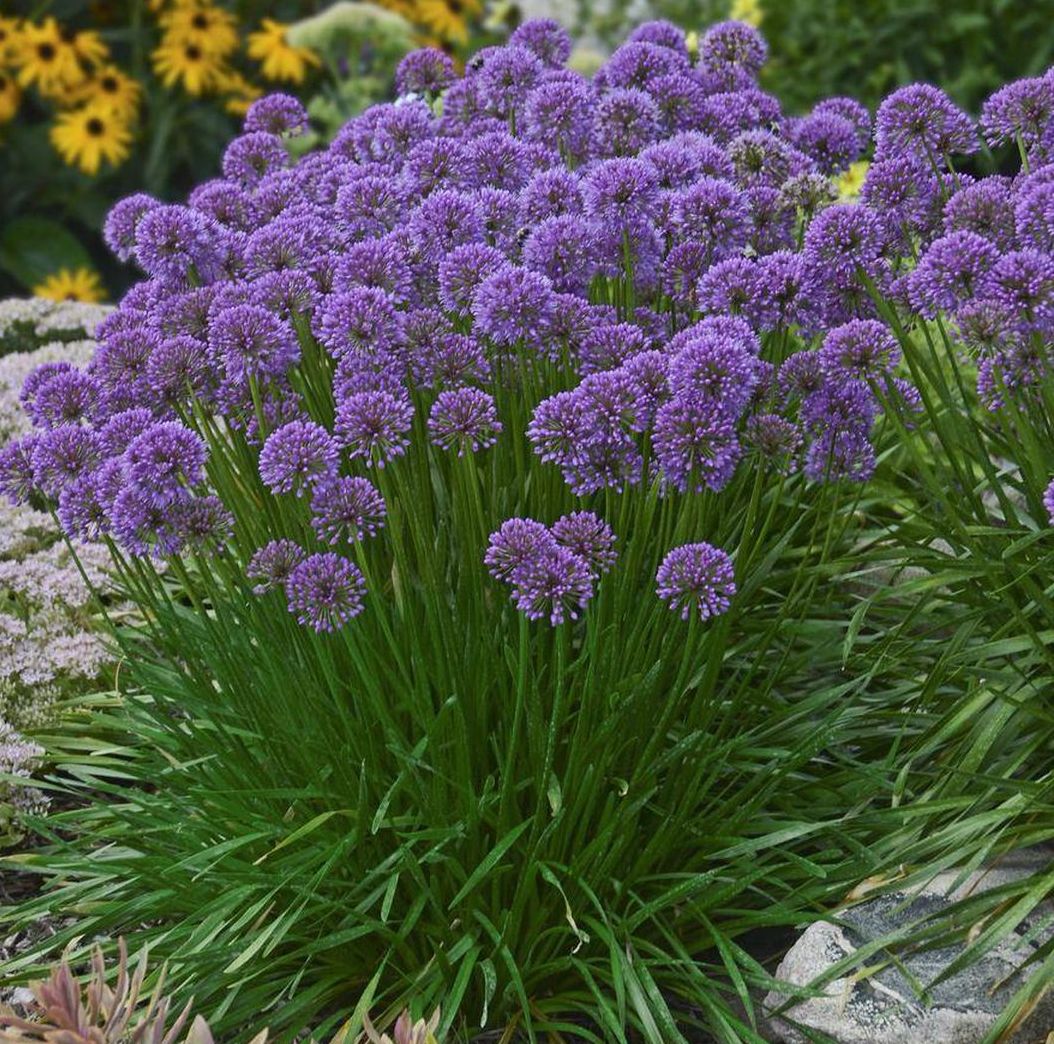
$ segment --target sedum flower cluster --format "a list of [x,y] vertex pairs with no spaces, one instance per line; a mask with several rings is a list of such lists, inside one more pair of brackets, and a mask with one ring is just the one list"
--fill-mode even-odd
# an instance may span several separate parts
[[[216,177],[175,205],[137,194],[114,207],[105,226],[110,247],[146,273],[99,329],[99,348],[87,367],[44,366],[27,381],[21,398],[35,429],[0,455],[0,484],[9,497],[50,501],[73,538],[108,541],[123,556],[207,555],[227,548],[260,498],[216,477],[221,460],[249,453],[262,489],[303,520],[238,558],[258,593],[282,592],[297,620],[317,630],[339,629],[365,608],[369,585],[359,552],[384,529],[393,509],[384,477],[414,455],[440,452],[469,463],[512,444],[521,469],[557,474],[584,508],[632,490],[660,499],[719,495],[745,464],[814,482],[867,480],[876,468],[872,432],[885,413],[909,427],[920,398],[899,372],[900,353],[883,299],[927,310],[953,307],[963,329],[1011,311],[1022,341],[1001,346],[1002,357],[1018,359],[1049,317],[1043,168],[1011,184],[995,178],[971,185],[952,160],[981,146],[974,124],[937,89],[919,84],[891,94],[876,119],[850,98],[828,98],[803,117],[788,117],[756,81],[768,52],[757,30],[736,21],[712,26],[691,56],[680,29],[660,21],[638,27],[591,79],[565,67],[572,41],[556,23],[539,19],[518,27],[507,45],[481,50],[460,78],[445,54],[428,48],[406,56],[397,73],[400,98],[350,120],[327,148],[292,161],[289,143],[307,123],[297,100],[276,94],[253,104]],[[541,522],[519,518],[493,535],[487,562],[525,614],[559,623],[586,605],[603,572]],[[654,591],[675,612],[705,619],[726,610],[736,586],[726,553],[699,540],[669,549]],[[1037,166],[1050,146],[1050,124],[1041,105],[1050,77],[1009,87],[989,103],[983,123],[991,142],[1014,137]],[[837,203],[833,181],[872,148],[875,157],[858,203]],[[493,566],[513,545],[525,556],[511,569]],[[596,514],[574,524],[606,532],[607,521]]]

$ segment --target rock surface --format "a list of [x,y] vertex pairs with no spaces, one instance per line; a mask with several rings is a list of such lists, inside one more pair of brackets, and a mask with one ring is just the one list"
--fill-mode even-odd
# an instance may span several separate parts
[[[973,1044],[980,1041],[1024,981],[1013,970],[1053,933],[1054,904],[1047,902],[1038,907],[1016,936],[1004,941],[982,959],[931,989],[928,1005],[920,1001],[913,983],[928,984],[963,951],[960,945],[904,956],[901,969],[891,965],[855,980],[848,974],[823,985],[824,997],[802,1000],[769,1019],[769,1038],[781,1044],[806,1044],[811,1038],[803,1030],[824,1034],[841,1044]],[[1054,852],[1038,848],[1004,859],[999,865],[974,874],[954,893],[955,874],[941,874],[920,890],[879,896],[838,913],[841,926],[825,922],[811,925],[787,953],[775,976],[784,982],[805,986],[866,943],[901,929],[915,920],[947,909],[955,900],[1051,869]],[[1016,1044],[1042,1044],[1054,1026],[1054,986],[1010,1040]],[[765,999],[765,1009],[771,1012],[787,1003],[788,997],[773,990]],[[1036,924],[1044,926],[1038,940],[1025,942],[1023,934]],[[864,964],[881,964],[878,954]]]

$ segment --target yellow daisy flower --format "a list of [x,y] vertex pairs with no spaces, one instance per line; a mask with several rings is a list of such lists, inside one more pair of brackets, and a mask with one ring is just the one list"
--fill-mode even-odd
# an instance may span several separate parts
[[229,96],[224,99],[224,106],[227,112],[237,116],[244,116],[248,110],[249,106],[263,94],[262,89],[235,70],[225,69],[217,76],[216,89],[219,94]]
[[760,0],[733,0],[729,13],[731,19],[743,22],[756,28],[761,25],[763,18],[763,12]]
[[73,270],[64,267],[48,276],[45,280],[33,288],[32,292],[37,297],[58,301],[77,301],[89,303],[96,303],[106,300],[106,295],[98,273],[88,267],[79,267]]
[[857,161],[836,179],[836,185],[840,199],[844,201],[850,201],[858,198],[870,165],[868,161]]
[[165,34],[152,56],[155,72],[165,86],[171,88],[179,83],[191,95],[197,96],[214,87],[216,80],[222,69],[220,61],[193,42],[182,41]]
[[239,42],[236,19],[232,14],[220,8],[201,3],[180,5],[163,13],[158,20],[170,40],[195,45],[208,55],[219,59],[226,58],[237,49]]
[[259,30],[250,34],[247,41],[247,54],[261,64],[262,75],[269,80],[289,82],[298,84],[303,82],[310,67],[320,65],[319,57],[310,49],[290,46],[286,38],[287,25],[264,17]]
[[54,18],[49,17],[39,26],[27,22],[18,35],[16,63],[19,67],[18,81],[21,86],[26,87],[36,84],[43,93],[64,89],[83,80],[84,76],[76,50],[66,38]]
[[107,60],[109,56],[109,49],[102,39],[99,33],[93,30],[84,30],[73,33],[63,30],[63,37],[72,48],[80,61],[90,66],[99,64]]
[[423,25],[440,37],[462,44],[466,43],[468,38],[468,22],[481,15],[482,7],[478,0],[421,0],[417,6],[417,17]]
[[125,121],[133,120],[137,112],[142,89],[138,82],[115,65],[107,65],[95,70],[91,77],[74,92],[74,100],[76,104],[97,102],[108,105],[111,111]]
[[14,77],[0,69],[0,123],[9,122],[17,113],[21,98],[21,91]]
[[121,163],[129,154],[132,135],[127,126],[107,103],[96,101],[75,110],[60,114],[50,132],[51,141],[56,150],[68,165],[77,167],[88,175],[96,175],[103,160],[115,166]]
[[0,16],[0,65],[8,65],[15,61],[19,50],[20,34],[19,21],[14,18]]

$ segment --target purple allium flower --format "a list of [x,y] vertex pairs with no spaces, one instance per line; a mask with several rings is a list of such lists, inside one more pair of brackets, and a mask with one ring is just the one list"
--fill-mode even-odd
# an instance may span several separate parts
[[411,360],[415,384],[425,386],[443,385],[449,387],[457,387],[473,382],[484,382],[490,378],[491,368],[481,345],[475,338],[466,335],[442,333],[421,346]]
[[235,379],[252,375],[281,376],[299,359],[299,347],[292,329],[276,315],[259,306],[244,304],[224,309],[216,314],[210,328],[210,346],[221,355],[227,375]]
[[737,341],[712,335],[701,334],[685,340],[670,360],[668,376],[671,391],[676,396],[706,403],[709,413],[735,419],[748,403],[758,379],[754,357]]
[[385,501],[379,492],[368,480],[358,477],[342,477],[325,481],[317,486],[311,501],[312,525],[319,539],[332,545],[342,541],[355,542],[372,536],[385,524],[386,510]]
[[409,52],[400,61],[395,72],[395,81],[397,93],[401,95],[410,93],[434,96],[440,93],[456,79],[452,59],[439,48],[427,47]]
[[147,363],[146,375],[151,391],[166,403],[185,402],[194,397],[202,397],[212,381],[212,365],[205,346],[198,340],[186,335],[166,338],[151,353]]
[[585,375],[614,369],[647,348],[645,333],[640,327],[630,323],[611,323],[598,325],[589,330],[582,339],[579,351],[580,372]]
[[1005,255],[997,261],[984,279],[983,294],[1004,307],[1021,329],[1042,331],[1048,334],[1054,327],[1054,257],[1035,250],[1019,250]]
[[1006,180],[998,177],[988,177],[964,188],[952,196],[944,206],[943,220],[946,232],[966,231],[978,234],[989,240],[1000,252],[1014,249],[1016,232],[1015,210]]
[[934,165],[941,165],[950,153],[974,153],[978,148],[977,134],[972,120],[952,102],[945,92],[929,84],[917,83],[895,90],[886,97],[879,108],[876,119],[876,156],[881,159],[902,157],[915,158]]
[[641,42],[668,48],[676,52],[686,59],[687,55],[686,37],[684,31],[671,22],[663,19],[644,22],[632,30],[627,38],[627,42]]
[[577,466],[584,460],[584,447],[590,431],[589,417],[580,397],[574,391],[564,391],[547,398],[538,404],[527,430],[528,436],[536,452],[542,461],[557,464],[562,467]]
[[877,411],[877,405],[867,386],[858,380],[824,381],[822,387],[804,396],[801,407],[801,420],[804,427],[812,433],[839,431],[859,431],[866,435],[874,422]]
[[789,136],[795,146],[814,161],[821,172],[830,175],[846,170],[859,156],[861,149],[857,127],[847,118],[830,111],[815,112],[793,124]]
[[650,81],[646,89],[655,104],[662,128],[668,133],[696,130],[701,126],[704,118],[706,93],[699,80],[686,72],[661,75]]
[[277,539],[270,542],[255,552],[246,568],[246,574],[249,579],[259,581],[253,589],[255,594],[262,595],[274,589],[283,588],[291,573],[304,559],[306,554],[294,541],[286,539]]
[[712,260],[718,260],[735,255],[746,245],[749,227],[749,215],[745,199],[741,191],[726,181],[705,177],[689,187],[676,193],[675,218],[682,241],[702,244],[710,250]]
[[176,421],[161,421],[149,427],[130,442],[123,456],[129,479],[153,504],[166,505],[183,495],[187,488],[202,482],[207,452],[204,441],[194,432]]
[[472,187],[479,189],[496,188],[516,193],[524,186],[534,170],[531,146],[512,137],[504,129],[472,139],[466,148],[467,170],[467,179]]
[[489,48],[483,60],[482,65],[475,74],[486,111],[500,118],[505,118],[520,106],[532,88],[539,82],[544,66],[540,59],[533,51],[510,42],[509,46]]
[[212,493],[204,496],[196,496],[178,501],[173,507],[172,527],[177,537],[188,547],[198,550],[210,550],[223,549],[232,536],[234,528],[234,517],[226,508],[221,499]]
[[34,445],[32,457],[33,475],[36,486],[52,497],[57,497],[69,482],[83,475],[97,465],[100,459],[99,439],[94,431],[75,424],[63,424],[41,433]]
[[433,193],[421,202],[409,218],[409,228],[423,256],[435,263],[457,246],[482,240],[484,232],[483,216],[479,204],[471,194],[445,189]]
[[800,254],[782,249],[760,257],[756,263],[754,277],[754,295],[744,308],[744,314],[751,324],[761,330],[769,330],[796,324],[806,325],[808,317],[808,307],[805,266]]
[[593,230],[589,222],[577,215],[564,215],[546,219],[536,224],[523,244],[522,259],[524,268],[541,274],[549,279],[553,289],[560,293],[576,293],[584,296],[596,269],[596,251]]
[[483,243],[470,243],[455,248],[440,261],[438,272],[438,289],[440,301],[448,311],[462,316],[471,314],[473,298],[480,285],[493,274],[508,267],[509,263],[500,250]]
[[762,129],[776,124],[781,116],[779,103],[774,97],[753,87],[712,94],[706,98],[702,109],[700,129],[710,135],[720,144],[726,144],[739,134],[748,131]]
[[220,226],[201,213],[179,205],[158,205],[146,211],[136,223],[135,257],[146,273],[169,286],[181,286],[187,283],[193,271],[204,277],[210,270],[217,257]]
[[298,420],[287,423],[269,434],[259,455],[259,470],[261,478],[273,493],[295,493],[299,498],[310,488],[333,477],[339,464],[339,447],[325,428],[315,422]]
[[[1022,245],[1038,249],[1048,254],[1054,253],[1054,180],[1035,182],[1027,179],[1018,194],[1016,205],[1007,219],[1005,212],[999,211],[993,216],[992,223],[998,222],[1001,231],[1009,230],[1012,237],[1015,224]],[[1013,249],[1009,242],[1000,244],[1003,249]]]
[[890,374],[900,360],[900,349],[890,330],[882,323],[875,320],[856,319],[828,331],[819,353],[821,369],[827,375],[833,378],[849,378],[859,380],[881,380],[885,375]]
[[153,426],[156,418],[151,411],[142,407],[137,407],[130,410],[121,410],[110,415],[102,427],[95,430],[99,440],[99,451],[106,457],[120,456],[129,446],[134,438]]
[[432,441],[435,445],[448,450],[457,449],[459,457],[468,452],[474,453],[495,444],[502,429],[493,396],[474,387],[462,387],[440,392],[430,411],[428,426]]
[[831,428],[814,437],[806,452],[804,473],[809,480],[817,482],[844,479],[857,482],[867,481],[873,473],[876,465],[875,455],[866,433],[856,428],[845,429]]
[[1049,522],[1054,526],[1054,480],[1052,480],[1045,492],[1043,498],[1043,504],[1047,511]]
[[177,529],[176,523],[177,505],[181,499],[186,499],[184,494],[169,502],[161,502],[148,491],[135,484],[124,488],[117,494],[109,511],[112,532],[117,541],[129,554],[140,556],[151,554],[160,557],[179,554],[184,546],[184,539]]
[[805,397],[822,389],[827,381],[822,370],[819,352],[803,350],[790,355],[778,369],[777,382],[787,398]]
[[352,562],[332,552],[310,554],[292,569],[284,583],[289,610],[303,626],[309,626],[318,633],[336,631],[363,611],[366,591],[365,580],[359,568]]
[[605,157],[632,156],[657,139],[659,132],[659,110],[651,96],[641,90],[630,88],[617,88],[603,95],[595,107],[592,137],[596,155]]
[[463,189],[471,187],[473,181],[471,160],[466,143],[459,139],[440,137],[425,140],[414,146],[407,158],[403,172],[405,178],[417,194],[423,196],[440,189]]
[[60,493],[57,514],[65,532],[76,539],[92,541],[97,540],[111,529],[109,510],[123,485],[120,463],[108,460],[100,467],[70,481]]
[[146,193],[136,193],[118,201],[108,212],[103,229],[103,237],[111,252],[120,260],[126,262],[134,256],[136,245],[136,232],[139,221],[151,210],[161,205],[156,199]]
[[598,80],[606,89],[627,89],[646,90],[654,80],[664,75],[688,71],[689,67],[685,53],[647,41],[631,40],[618,47],[598,74]]
[[373,287],[354,287],[346,291],[332,295],[324,300],[316,316],[316,325],[320,342],[337,358],[350,354],[374,355],[390,351],[400,344],[400,322],[391,300],[383,290]]
[[812,112],[813,116],[834,115],[846,119],[853,126],[857,136],[857,146],[859,153],[863,153],[869,146],[871,139],[871,115],[867,108],[854,99],[842,96],[834,96],[821,101],[814,106]]
[[698,287],[700,279],[712,264],[712,247],[695,241],[690,241],[677,245],[671,249],[663,263],[661,281],[663,292],[677,304],[690,311],[698,310]]
[[986,139],[993,147],[1019,138],[1027,151],[1047,142],[1054,115],[1054,80],[1048,76],[1028,78],[1015,81],[1000,88],[983,104],[981,118],[981,125]]
[[334,291],[346,291],[358,287],[369,287],[383,292],[392,304],[402,304],[408,302],[413,297],[413,274],[398,245],[391,237],[351,244],[337,262],[334,275]]
[[652,436],[652,446],[665,483],[682,492],[720,491],[732,477],[743,451],[727,412],[719,408],[720,404],[697,397],[679,394],[662,405],[656,412]]
[[35,448],[41,436],[35,432],[0,447],[0,492],[13,504],[26,503],[38,490],[34,476],[33,457]]
[[529,94],[524,104],[523,129],[528,139],[545,143],[560,150],[565,157],[572,159],[582,159],[588,149],[593,122],[593,110],[596,103],[595,91],[588,81],[579,82],[555,81],[543,83]]
[[523,22],[510,34],[509,41],[510,45],[526,48],[536,55],[547,67],[558,68],[565,63],[571,54],[572,42],[569,34],[556,20],[545,18],[535,18]]
[[351,457],[363,457],[367,466],[382,468],[394,458],[404,454],[409,443],[408,433],[413,421],[413,406],[404,399],[386,391],[365,391],[348,396],[338,405],[335,423],[335,432],[341,444],[347,448]]
[[758,453],[767,465],[784,474],[788,473],[796,461],[802,442],[801,434],[796,424],[776,414],[766,413],[755,415],[749,418],[746,425],[745,435],[747,444]]
[[547,618],[552,626],[557,626],[569,619],[574,620],[593,595],[593,578],[588,565],[581,557],[563,546],[558,545],[545,548],[533,555],[516,571],[513,599],[515,606],[531,620]]
[[308,130],[308,114],[300,101],[292,95],[276,92],[258,99],[249,106],[243,124],[243,129],[247,134],[258,133],[265,133],[273,135],[301,135]]
[[892,227],[906,239],[913,232],[928,233],[933,227],[937,218],[941,201],[940,186],[933,172],[912,158],[897,157],[877,161],[871,164],[860,192],[861,201],[873,210],[885,216]]
[[701,542],[677,546],[665,556],[656,574],[656,594],[685,620],[695,613],[704,621],[727,611],[736,592],[733,562],[726,552],[708,543]]
[[515,583],[527,563],[558,546],[550,530],[542,524],[529,518],[511,518],[504,521],[499,529],[490,535],[487,551],[484,556],[484,563],[492,576],[497,580]]
[[500,346],[511,347],[519,341],[535,344],[540,340],[548,325],[554,308],[552,285],[546,277],[538,273],[512,266],[498,270],[481,283],[473,299],[472,312],[478,330]]
[[756,292],[756,267],[754,262],[744,257],[732,257],[713,265],[702,277],[699,282],[696,298],[699,309],[711,313],[738,315],[743,314]]
[[866,207],[854,204],[834,205],[821,211],[813,218],[806,232],[804,244],[804,257],[808,270],[824,282],[841,289],[856,284],[858,271],[873,277],[878,273],[880,260],[888,240],[887,231],[880,216]]
[[572,214],[580,214],[583,209],[582,192],[577,178],[565,169],[554,169],[540,172],[533,176],[520,194],[518,202],[519,221],[527,226],[549,218]]
[[812,168],[811,161],[782,138],[768,130],[747,130],[735,136],[728,144],[727,153],[733,165],[737,182],[745,188],[765,185],[777,190],[792,174],[805,172]]
[[669,357],[666,353],[656,350],[649,350],[634,355],[619,368],[619,373],[630,381],[635,399],[635,411],[637,419],[637,427],[646,430],[652,426],[658,408],[669,396],[668,379]]
[[334,217],[337,226],[343,228],[351,238],[361,238],[366,236],[383,235],[402,221],[408,201],[405,192],[405,183],[393,177],[368,176],[356,179],[338,189]]
[[643,221],[651,215],[658,197],[657,179],[651,167],[637,158],[617,158],[598,163],[588,171],[583,180],[584,199],[587,213],[603,222],[623,227]]
[[585,562],[594,580],[610,570],[618,559],[618,554],[615,549],[616,537],[610,526],[592,511],[578,511],[562,516],[551,527],[551,532],[557,543],[566,548]]
[[721,73],[731,69],[742,70],[754,76],[759,72],[767,57],[768,49],[763,37],[756,29],[740,21],[726,21],[711,26],[702,37],[699,47],[700,62],[707,68]]
[[51,427],[91,420],[100,412],[104,397],[98,381],[91,375],[75,369],[47,371],[47,378],[32,385],[29,393],[23,388],[22,401],[37,426]]
[[922,315],[932,318],[940,311],[954,311],[959,305],[974,296],[986,275],[999,260],[999,250],[987,239],[971,231],[956,231],[937,239],[928,248],[910,277],[909,294],[914,305]]

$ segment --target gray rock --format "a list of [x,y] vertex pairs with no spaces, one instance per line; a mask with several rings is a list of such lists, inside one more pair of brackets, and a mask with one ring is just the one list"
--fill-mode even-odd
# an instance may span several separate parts
[[[1054,933],[1054,903],[1043,902],[1015,934],[987,953],[984,957],[930,990],[928,1004],[919,1000],[917,985],[926,986],[963,951],[959,945],[903,956],[900,968],[892,964],[855,979],[850,972],[823,985],[824,997],[801,1000],[769,1018],[769,1038],[781,1044],[807,1044],[810,1039],[796,1024],[844,1044],[973,1044],[981,1040],[1022,984],[1024,976],[1013,973],[1016,967]],[[826,922],[812,924],[792,947],[776,971],[776,978],[792,985],[807,986],[834,965],[856,952],[859,947],[899,930],[917,919],[946,910],[954,901],[1020,879],[1038,871],[1049,871],[1054,855],[1049,849],[1032,849],[1001,861],[998,865],[971,875],[958,889],[952,890],[957,875],[945,872],[914,892],[885,894],[838,912],[839,925]],[[1041,1044],[1054,1026],[1054,988],[1046,993],[1011,1039],[1014,1044]],[[788,995],[773,991],[765,999],[765,1010],[771,1012],[789,1002]],[[1026,941],[1024,936],[1035,925],[1043,926],[1038,939]],[[883,963],[880,953],[860,962],[867,967]]]

